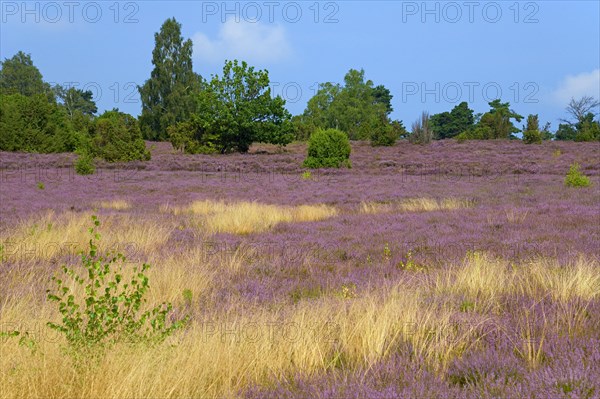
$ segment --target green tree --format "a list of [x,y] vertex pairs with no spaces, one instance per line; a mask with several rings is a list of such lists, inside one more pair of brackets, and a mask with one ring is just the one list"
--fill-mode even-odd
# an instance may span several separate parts
[[193,114],[188,121],[181,122],[168,128],[168,132],[170,140],[174,148],[180,151],[191,154],[210,154],[220,152],[219,144],[220,142],[218,134],[212,125],[208,120],[202,118],[195,114]]
[[312,125],[316,128],[334,128],[339,127],[339,122],[331,110],[331,105],[342,89],[341,85],[328,82],[319,85],[319,89],[315,95],[308,101],[307,108],[303,115],[303,123]]
[[506,139],[513,138],[515,133],[521,131],[513,125],[512,118],[519,123],[524,117],[510,109],[510,105],[508,102],[503,104],[499,98],[489,103],[491,110],[483,115],[479,123],[480,127],[490,134],[492,139]]
[[377,104],[381,104],[385,105],[386,111],[388,115],[393,112],[393,108],[391,103],[393,96],[388,88],[382,85],[379,85],[373,88],[372,94],[374,98],[374,102]]
[[577,100],[572,98],[566,108],[566,112],[570,117],[570,119],[561,119],[561,123],[556,133],[556,140],[594,141],[600,140],[598,132],[600,121],[594,120],[600,102],[593,97],[589,96],[585,96]]
[[54,102],[49,100],[47,94],[39,94],[28,96],[20,94],[0,95],[0,150],[9,151],[41,152],[46,153],[72,151],[80,145],[84,139],[83,135],[74,129],[63,108]]
[[556,140],[563,141],[574,141],[577,135],[577,130],[576,126],[568,123],[560,123],[555,135]]
[[[236,152],[247,152],[253,141],[281,145],[286,145],[293,140],[291,116],[285,108],[285,101],[279,96],[272,98],[269,86],[268,70],[256,70],[245,62],[240,63],[236,60],[225,62],[222,76],[215,75],[198,96],[196,114],[192,120],[180,123],[170,131],[172,143],[189,152],[203,152],[215,150],[221,153]],[[190,139],[197,143],[189,143]]]
[[527,122],[526,126],[523,131],[523,139],[524,143],[529,144],[542,144],[542,135],[539,129],[539,122],[538,115],[529,114],[527,118]]
[[546,141],[547,140],[551,140],[555,137],[554,133],[551,132],[551,126],[550,122],[547,122],[544,126],[544,127],[541,131],[542,140]]
[[391,103],[392,96],[389,90],[382,85],[375,86],[371,80],[365,80],[365,70],[350,69],[344,78],[344,85],[329,83],[320,84],[318,92],[309,101],[306,109],[302,117],[302,123],[314,129],[326,129],[330,128],[342,130],[347,133],[350,139],[372,139],[372,135],[377,137],[371,142],[378,143],[390,130],[386,128],[392,123],[389,116],[393,109]]
[[378,123],[376,122],[372,128],[371,133],[371,146],[392,146],[400,138],[407,137],[408,133],[403,125],[403,122],[397,120],[389,122],[387,118]]
[[577,129],[577,133],[575,137],[575,141],[600,141],[600,121],[593,121],[593,113],[589,113],[586,117],[582,122],[578,124]]
[[142,113],[140,117],[140,125],[144,138],[151,140],[168,140],[167,128],[179,122],[187,120],[196,107],[195,100],[202,84],[202,78],[192,70],[192,41],[183,39],[181,35],[181,25],[173,18],[165,20],[159,32],[155,34],[155,47],[152,54],[152,62],[154,66],[150,79],[145,82],[143,86],[138,86],[142,104]]
[[444,112],[430,116],[430,127],[437,139],[443,139],[452,138],[463,132],[472,128],[474,124],[474,111],[470,109],[467,102],[462,102],[456,106],[449,112]]
[[592,114],[592,119],[596,116],[598,109],[600,105],[600,101],[591,96],[584,96],[579,99],[572,98],[567,106],[565,110],[569,114],[571,118],[570,120],[562,119],[561,121],[571,125],[580,124],[585,122],[585,120],[589,120],[589,114]]
[[61,102],[72,120],[78,111],[83,115],[92,116],[97,112],[97,107],[93,99],[93,94],[90,90],[85,91],[71,87],[67,89],[59,85],[53,87],[57,97]]
[[47,95],[49,99],[54,98],[49,84],[43,81],[43,77],[38,68],[34,66],[30,54],[26,54],[20,51],[10,59],[6,59],[1,63],[0,76],[0,94],[20,94],[24,96],[31,96],[43,94]]
[[110,162],[141,160],[150,160],[150,154],[145,146],[137,119],[128,114],[120,112],[116,109],[101,114],[95,121],[93,130],[92,147],[90,153],[103,159]]

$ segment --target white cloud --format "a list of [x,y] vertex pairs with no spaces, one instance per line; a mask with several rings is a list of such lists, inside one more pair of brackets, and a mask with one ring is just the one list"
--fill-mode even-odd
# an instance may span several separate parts
[[291,50],[286,38],[284,29],[277,25],[270,26],[247,22],[237,22],[233,19],[228,19],[221,27],[216,38],[212,40],[201,32],[196,33],[192,38],[194,45],[194,57],[212,63],[220,63],[227,59],[237,59],[257,63],[279,61],[286,58],[290,54]]
[[597,99],[600,94],[600,69],[596,69],[588,73],[582,73],[575,75],[569,75],[564,79],[553,93],[554,100],[560,103],[566,104],[573,98],[579,98],[586,95],[595,97]]

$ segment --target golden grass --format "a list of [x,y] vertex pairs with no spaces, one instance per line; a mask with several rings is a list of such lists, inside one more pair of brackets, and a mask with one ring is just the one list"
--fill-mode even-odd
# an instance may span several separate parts
[[590,260],[580,256],[570,263],[566,265],[561,265],[555,260],[541,258],[534,261],[530,264],[527,271],[529,278],[529,284],[525,287],[529,293],[534,294],[537,290],[551,295],[554,300],[565,303],[575,299],[581,299],[585,301],[594,300],[600,298],[600,264],[596,261]]
[[514,292],[516,273],[509,269],[507,262],[499,259],[495,259],[483,253],[477,252],[467,255],[461,267],[443,272],[437,282],[437,289],[441,292],[449,291],[453,293],[463,294],[475,300],[482,300],[487,303],[493,302],[497,302],[500,296],[509,292]]
[[[477,343],[477,325],[460,330],[450,321],[451,313],[424,303],[420,294],[409,287],[397,287],[385,295],[371,294],[352,300],[329,298],[314,302],[302,302],[284,315],[264,310],[258,310],[242,313],[232,310],[224,311],[195,320],[187,330],[170,341],[176,346],[138,350],[123,348],[111,351],[95,369],[78,370],[60,350],[62,339],[40,340],[37,355],[9,340],[0,343],[3,355],[0,364],[1,370],[11,370],[0,375],[0,381],[5,397],[117,397],[121,398],[156,397],[232,397],[249,384],[260,383],[273,376],[282,378],[299,371],[311,374],[321,373],[339,366],[370,365],[403,348],[405,342],[434,369],[442,372],[450,360]],[[47,304],[35,310],[25,308],[22,301],[17,301],[2,309],[1,322],[23,316],[39,327],[49,318],[56,317]]]
[[[66,255],[76,255],[81,250],[87,249],[90,236],[87,229],[92,225],[90,213],[77,213],[69,212],[59,215],[51,211],[42,216],[34,217],[15,227],[10,233],[0,237],[0,242],[5,243],[4,258],[8,261],[26,261],[31,262],[50,261]],[[108,248],[121,251],[133,256],[137,256],[151,252],[168,240],[171,229],[160,223],[141,220],[130,215],[108,215],[101,218],[101,229],[102,235],[101,248]]]
[[554,300],[564,304],[576,299],[588,301],[600,298],[600,265],[598,261],[589,259],[581,256],[566,264],[560,264],[554,259],[540,258],[525,264],[517,265],[510,264],[502,259],[494,258],[484,253],[477,252],[467,256],[462,266],[457,268],[451,268],[442,272],[437,276],[436,289],[439,293],[465,294],[472,299],[479,299],[486,303],[497,303],[501,296],[510,294],[523,293],[533,298],[549,296]]
[[361,213],[372,214],[396,211],[407,212],[428,212],[446,210],[455,210],[465,208],[469,208],[474,206],[474,201],[469,199],[449,198],[442,199],[426,198],[414,198],[410,199],[406,199],[398,202],[380,203],[382,202],[361,202],[359,209]]
[[206,201],[196,201],[186,207],[173,207],[165,206],[161,207],[161,211],[170,211],[176,215],[183,214],[190,214],[202,216],[202,223],[206,231],[210,233],[250,234],[256,232],[263,232],[271,229],[279,223],[318,221],[338,215],[336,209],[326,205],[313,205],[285,206],[262,204],[255,202],[245,202],[229,203],[221,201],[204,200]]
[[131,206],[127,201],[123,200],[114,200],[110,201],[103,201],[98,203],[97,206],[100,208],[104,209],[123,210],[127,210],[131,208]]

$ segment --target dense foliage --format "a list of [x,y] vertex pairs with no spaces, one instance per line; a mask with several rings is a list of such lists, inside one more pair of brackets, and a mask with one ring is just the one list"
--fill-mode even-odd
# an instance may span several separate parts
[[529,144],[534,144],[532,143],[541,144],[543,139],[542,134],[539,129],[539,122],[538,115],[529,115],[527,118],[527,123],[526,127],[523,132],[523,139],[524,143]]
[[107,111],[98,117],[95,122],[91,153],[109,162],[141,160],[150,160],[150,154],[145,145],[137,120],[130,115],[120,112],[116,110]]
[[394,126],[388,116],[393,110],[391,103],[393,97],[388,89],[381,85],[375,87],[371,80],[365,80],[365,71],[352,69],[344,76],[344,86],[328,82],[319,85],[319,90],[308,102],[307,107],[299,121],[304,127],[296,127],[297,137],[306,137],[305,129],[311,132],[319,128],[323,129],[334,128],[344,132],[353,140],[363,140],[370,139],[373,145],[392,145],[402,132],[399,128],[401,121]]
[[432,115],[429,121],[430,127],[433,132],[436,139],[443,139],[452,138],[463,132],[467,131],[473,127],[474,123],[474,111],[470,109],[467,102],[462,102],[456,106],[449,112],[444,112]]
[[82,175],[90,175],[94,174],[96,170],[93,157],[88,151],[84,150],[78,150],[78,157],[74,165],[75,170],[77,174]]
[[10,59],[6,59],[1,63],[0,76],[0,94],[20,94],[24,96],[33,96],[42,94],[46,94],[53,98],[50,85],[43,81],[43,77],[38,68],[34,66],[30,55],[20,51]]
[[197,110],[191,118],[169,129],[171,141],[175,147],[190,153],[207,152],[227,153],[232,152],[247,152],[252,142],[258,142],[285,145],[292,141],[292,133],[291,116],[285,108],[285,101],[279,96],[272,98],[269,86],[268,70],[256,70],[245,62],[234,61],[225,62],[222,76],[215,75],[197,97]]
[[344,132],[334,129],[319,129],[311,135],[308,145],[308,155],[304,162],[304,166],[310,168],[324,168],[333,167],[338,168],[342,166],[351,167],[350,159],[351,147],[347,136]]
[[49,100],[46,94],[36,94],[29,96],[16,93],[0,96],[0,150],[8,151],[40,152],[44,153],[74,151],[83,139],[81,134],[75,131],[64,109],[54,101]]
[[460,140],[466,140],[507,139],[516,138],[515,133],[521,131],[513,123],[513,119],[518,123],[524,118],[509,107],[511,106],[508,102],[502,103],[500,99],[489,102],[490,110],[482,115],[478,123],[471,128],[457,135],[456,138]]
[[98,118],[95,117],[97,110],[91,91],[85,91],[72,87],[67,88],[57,85],[52,88],[44,81],[40,72],[33,64],[30,56],[19,51],[13,58],[5,60],[0,71],[0,150],[49,153],[56,152],[72,152],[77,150],[80,155],[75,165],[78,174],[90,174],[94,172],[93,157],[96,156],[111,161],[147,160],[151,156],[145,147],[136,118],[115,110],[106,112]]

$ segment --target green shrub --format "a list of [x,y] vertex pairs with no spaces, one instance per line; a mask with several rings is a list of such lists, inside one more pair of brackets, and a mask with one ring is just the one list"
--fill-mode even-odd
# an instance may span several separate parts
[[523,132],[523,142],[526,144],[541,144],[543,138],[541,132],[538,130],[527,130]]
[[541,144],[543,139],[542,134],[539,129],[539,119],[537,114],[530,114],[527,118],[527,123],[525,128],[523,131],[523,142],[527,144]]
[[294,136],[295,140],[302,141],[307,141],[310,137],[313,132],[317,129],[313,122],[304,120],[308,118],[303,118],[302,115],[297,115],[291,118],[292,133]]
[[47,153],[73,151],[81,142],[83,134],[75,131],[63,108],[51,100],[44,94],[39,94],[28,97],[18,94],[0,95],[0,151],[18,151]]
[[312,134],[309,140],[308,149],[308,155],[303,165],[311,169],[333,167],[338,168],[342,166],[350,168],[351,164],[349,158],[351,152],[351,148],[348,137],[344,132],[334,129],[319,129]]
[[575,141],[582,142],[600,141],[600,122],[591,122],[587,121],[581,124],[581,129],[577,133],[575,137]]
[[95,168],[93,156],[89,152],[85,151],[78,151],[78,158],[74,165],[76,173],[80,175],[90,175],[95,173]]
[[409,135],[404,126],[403,125],[402,121],[395,120],[390,123],[381,123],[372,127],[371,136],[371,146],[393,146],[398,139],[402,137],[406,137]]
[[174,148],[185,153],[194,154],[210,154],[219,152],[219,135],[209,131],[210,127],[194,114],[189,121],[180,122],[175,125],[171,126],[167,129],[169,138]]
[[579,169],[579,164],[575,163],[570,166],[569,171],[566,176],[564,182],[565,186],[572,187],[588,187],[591,183],[589,178],[581,173]]
[[473,128],[463,132],[456,136],[457,141],[462,142],[469,140],[487,140],[493,138],[493,133],[492,129],[488,126],[477,126]]
[[145,146],[137,119],[130,115],[120,112],[116,110],[107,111],[96,119],[93,129],[92,148],[93,155],[97,156],[107,161],[112,162],[142,160],[150,160],[150,153]]
[[49,327],[63,334],[74,353],[86,353],[90,350],[104,349],[114,344],[122,342],[133,344],[139,343],[152,344],[159,343],[185,324],[186,319],[169,324],[167,318],[173,307],[170,303],[164,303],[149,310],[141,309],[146,301],[144,297],[149,287],[149,280],[145,273],[151,267],[145,263],[139,269],[136,265],[129,272],[123,268],[126,258],[120,253],[101,254],[97,246],[100,236],[97,230],[100,223],[96,216],[92,216],[93,226],[89,231],[91,235],[88,252],[81,255],[83,270],[62,265],[63,277],[55,276],[51,278],[56,285],[56,290],[47,290],[48,300],[56,303],[62,317],[60,323],[48,322]]

